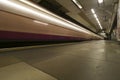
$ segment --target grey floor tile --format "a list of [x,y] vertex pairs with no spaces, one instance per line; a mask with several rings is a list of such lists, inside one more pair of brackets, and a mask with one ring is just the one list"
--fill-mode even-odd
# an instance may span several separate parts
[[33,67],[32,67],[29,65],[23,62],[15,64],[14,64],[4,67],[0,68],[0,79],[3,80],[57,80],[57,79],[39,70]]

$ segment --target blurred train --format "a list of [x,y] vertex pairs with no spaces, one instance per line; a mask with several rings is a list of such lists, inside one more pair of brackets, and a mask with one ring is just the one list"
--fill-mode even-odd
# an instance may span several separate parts
[[0,0],[0,41],[74,41],[87,40],[102,39],[104,38],[84,28],[83,27],[73,23],[56,15],[49,11],[33,3],[28,0]]

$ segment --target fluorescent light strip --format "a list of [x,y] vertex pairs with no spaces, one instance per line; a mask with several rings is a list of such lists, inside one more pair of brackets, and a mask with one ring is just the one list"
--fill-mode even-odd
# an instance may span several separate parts
[[98,19],[96,14],[94,14],[94,16],[97,20]]
[[103,29],[99,20],[94,10],[95,9],[91,9],[91,11],[93,14],[100,27],[102,29]]
[[92,13],[95,14],[95,13],[94,9],[91,9]]
[[81,10],[82,8],[82,7],[78,1],[76,0],[72,0]]
[[103,0],[98,0],[98,2],[99,4],[103,3]]

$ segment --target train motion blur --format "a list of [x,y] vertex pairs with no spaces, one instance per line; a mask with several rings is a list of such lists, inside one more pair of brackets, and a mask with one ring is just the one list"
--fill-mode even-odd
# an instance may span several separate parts
[[73,23],[56,15],[49,11],[41,7],[36,4],[33,3],[28,0],[0,0],[0,40],[17,40],[36,41],[74,41],[89,40],[102,39],[104,38],[84,28],[83,27]]

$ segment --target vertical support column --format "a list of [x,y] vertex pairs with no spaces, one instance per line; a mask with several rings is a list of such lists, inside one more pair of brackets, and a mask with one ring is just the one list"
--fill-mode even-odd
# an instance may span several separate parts
[[120,0],[119,1],[118,8],[117,21],[117,40],[120,41]]

